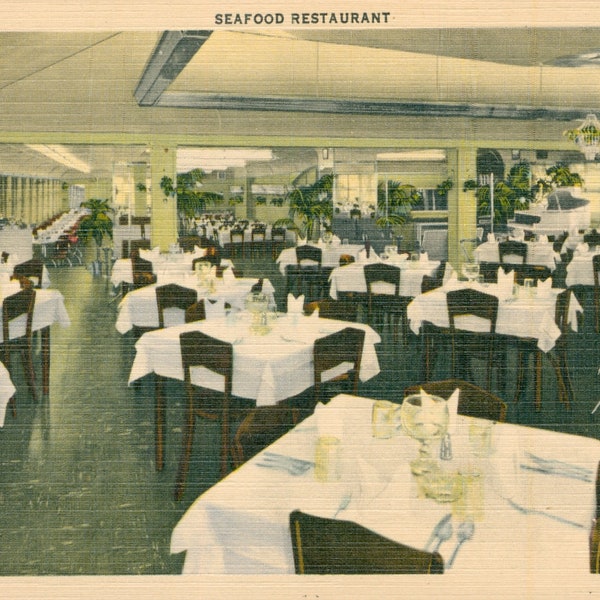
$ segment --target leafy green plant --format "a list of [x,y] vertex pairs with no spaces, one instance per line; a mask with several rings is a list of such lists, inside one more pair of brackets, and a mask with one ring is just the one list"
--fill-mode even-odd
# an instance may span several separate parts
[[583,184],[583,180],[579,174],[571,171],[569,165],[564,162],[558,162],[546,170],[546,174],[550,176],[550,182],[552,186],[557,187],[579,186]]
[[[290,209],[288,218],[278,220],[273,224],[277,227],[284,227],[301,232],[301,236],[311,240],[315,231],[315,225],[324,220],[331,220],[333,214],[332,195],[334,178],[334,174],[325,174],[311,185],[299,186],[290,191],[287,195]],[[296,226],[296,218],[301,222],[300,226]]]
[[255,204],[258,205],[266,205],[267,201],[266,197],[264,196],[256,196],[255,199]]
[[[514,211],[528,208],[530,202],[533,198],[538,189],[536,186],[532,187],[530,183],[530,164],[524,161],[513,165],[506,179],[494,181],[494,223],[505,223],[514,215]],[[491,195],[489,185],[480,185],[474,180],[466,180],[463,186],[464,191],[475,190],[477,201],[477,217],[488,216],[491,210]]]
[[166,199],[175,195],[175,189],[172,177],[167,176],[163,176],[160,181],[160,186],[164,194]]
[[453,187],[453,181],[449,178],[448,178],[436,186],[436,193],[438,197],[443,198],[447,197],[448,193]]
[[223,197],[220,193],[202,190],[201,185],[205,175],[204,171],[200,169],[193,169],[188,172],[178,174],[176,188],[178,211],[183,213],[186,217],[193,217],[197,213],[202,211],[210,204],[216,204],[223,201]]
[[408,220],[412,207],[422,200],[422,196],[414,186],[409,184],[403,184],[398,181],[383,181],[378,184],[377,195],[377,208],[380,216],[376,219],[377,226],[384,228],[388,228],[393,225],[399,225],[403,224]]
[[80,207],[87,208],[90,212],[81,219],[78,229],[78,236],[82,241],[86,242],[90,239],[94,239],[98,247],[102,246],[103,239],[105,236],[112,239],[113,235],[113,222],[109,215],[115,212],[113,208],[109,206],[109,199],[91,199],[81,203]]

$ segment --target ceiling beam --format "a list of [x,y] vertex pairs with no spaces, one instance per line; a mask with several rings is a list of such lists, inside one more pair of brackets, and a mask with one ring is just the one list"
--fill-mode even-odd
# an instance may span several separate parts
[[167,88],[189,62],[212,33],[211,31],[165,31],[162,35],[145,67],[142,75],[134,93],[135,98],[140,106],[153,106]]
[[495,119],[527,120],[570,121],[584,118],[589,113],[599,112],[598,108],[581,109],[550,107],[542,107],[455,103],[406,102],[310,98],[290,97],[255,97],[189,92],[165,92],[155,101],[154,106],[174,108],[216,109],[221,110],[296,112],[391,116],[451,117]]

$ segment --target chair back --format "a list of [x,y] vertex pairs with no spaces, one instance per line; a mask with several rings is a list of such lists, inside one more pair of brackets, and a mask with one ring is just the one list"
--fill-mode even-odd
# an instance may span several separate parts
[[206,318],[206,313],[205,308],[204,301],[205,300],[201,299],[191,305],[186,309],[184,318],[186,323],[205,320]]
[[322,249],[315,246],[305,245],[295,247],[296,260],[298,266],[303,267],[302,262],[306,260],[311,261],[317,264],[320,269],[322,262]]
[[600,271],[600,254],[598,255],[594,255],[592,258],[592,263],[594,278],[594,284],[597,289],[600,285],[599,277]]
[[525,279],[533,279],[536,286],[538,281],[544,281],[553,275],[549,267],[541,265],[523,264],[523,265],[514,265],[515,283],[522,286]]
[[207,335],[199,331],[191,331],[180,334],[180,344],[183,368],[186,385],[191,385],[191,376],[190,369],[194,367],[203,367],[224,377],[225,381],[225,393],[228,397],[231,393],[231,388],[233,368],[233,348],[231,344]]
[[600,245],[600,233],[594,228],[591,232],[584,234],[583,238],[583,242],[588,244],[590,246],[596,246]]
[[442,286],[443,282],[446,265],[446,261],[441,261],[439,265],[432,276],[424,275],[421,284],[421,293],[425,293],[434,289],[436,289]]
[[266,225],[254,225],[251,230],[251,242],[260,241],[266,241]]
[[555,321],[562,334],[566,334],[570,330],[569,319],[569,312],[572,290],[568,288],[559,293],[556,298],[555,317]]
[[367,287],[367,291],[369,295],[373,295],[373,285],[377,283],[387,283],[395,286],[395,290],[393,295],[397,296],[399,292],[401,272],[399,267],[383,263],[373,263],[371,264],[364,265],[364,274]]
[[18,292],[5,298],[2,305],[2,315],[3,339],[6,343],[10,338],[10,322],[23,315],[26,315],[26,326],[25,337],[31,340],[32,330],[32,321],[36,295],[36,291],[31,288],[25,288]]
[[357,394],[358,386],[358,379],[364,346],[365,334],[364,330],[352,327],[347,327],[339,331],[318,339],[313,344],[314,379],[317,397],[323,373],[344,363],[352,363],[352,371],[354,372],[353,393]]
[[230,231],[230,237],[231,243],[243,243],[244,239],[244,229],[242,228],[232,228]]
[[158,286],[155,290],[158,309],[159,323],[159,328],[165,328],[165,310],[169,308],[176,308],[185,311],[193,304],[197,301],[197,292],[193,289],[184,287],[174,283],[170,283],[162,286]]
[[315,516],[297,510],[290,513],[290,529],[296,575],[321,574],[340,575],[361,574],[441,574],[444,570],[443,560],[440,554],[423,551],[395,542],[353,522]]
[[153,266],[151,261],[140,258],[134,254],[134,258],[132,258],[133,286],[137,288],[156,283],[157,279],[156,275],[153,272]]
[[455,390],[459,388],[458,414],[466,416],[502,422],[506,419],[507,404],[497,396],[474,384],[460,379],[447,379],[439,381],[430,382],[409,386],[404,390],[404,396],[418,393],[422,389],[427,393],[441,397],[448,400]]
[[183,252],[193,252],[195,247],[201,247],[201,237],[197,235],[191,235],[187,236],[183,236],[178,239],[178,244],[180,248],[181,248]]
[[[527,243],[515,240],[506,240],[499,242],[498,247],[500,263],[513,263],[517,262],[512,258],[520,258],[520,263],[526,263],[527,259]],[[508,258],[512,260],[504,260]]]
[[449,291],[446,296],[450,328],[451,330],[460,329],[460,327],[456,327],[455,321],[456,317],[472,316],[489,321],[490,325],[490,333],[495,333],[499,301],[497,297],[471,288],[462,289]]
[[[126,257],[131,257],[134,252],[141,250],[139,249],[150,250],[151,248],[151,244],[150,240],[146,239],[137,239],[133,240],[123,240],[123,249],[124,247],[123,256]],[[127,242],[127,251],[125,251],[125,246]]]
[[35,259],[31,259],[15,266],[13,270],[13,276],[20,277],[26,277],[32,281],[33,287],[41,289],[42,284],[44,264],[42,261]]
[[271,231],[271,240],[274,242],[285,242],[286,240],[286,228],[280,227],[273,227]]
[[356,303],[338,300],[324,299],[305,304],[304,311],[307,315],[313,314],[315,310],[319,309],[319,317],[346,321],[357,322],[358,307]]

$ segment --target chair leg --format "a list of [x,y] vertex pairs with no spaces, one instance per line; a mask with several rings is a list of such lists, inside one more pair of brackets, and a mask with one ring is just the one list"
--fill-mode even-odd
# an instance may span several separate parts
[[21,351],[23,365],[26,372],[27,373],[28,383],[33,400],[37,402],[37,398],[35,382],[35,375],[33,363],[33,359],[31,345]]
[[221,423],[221,446],[220,469],[221,478],[225,477],[229,471],[229,418],[229,408],[227,404],[222,408]]
[[195,416],[193,406],[189,406],[188,411],[187,421],[184,432],[182,453],[178,470],[175,494],[175,499],[180,500],[183,494],[188,473],[195,426]]
[[519,400],[521,391],[524,381],[524,366],[523,362],[524,358],[522,349],[517,349],[517,371],[516,386],[514,400],[516,404]]

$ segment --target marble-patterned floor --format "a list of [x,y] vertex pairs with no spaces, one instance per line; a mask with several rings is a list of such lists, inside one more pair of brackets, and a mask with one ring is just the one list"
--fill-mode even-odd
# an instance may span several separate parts
[[[184,557],[169,554],[170,533],[185,510],[196,497],[218,480],[216,424],[204,423],[197,430],[197,439],[185,496],[180,502],[173,501],[173,488],[180,447],[183,408],[181,384],[169,381],[165,469],[160,473],[154,469],[153,388],[149,378],[136,387],[126,385],[136,342],[132,334],[121,336],[114,327],[117,305],[106,279],[92,276],[85,267],[51,268],[50,275],[54,286],[63,292],[72,325],[64,329],[53,325],[51,383],[50,395],[33,403],[16,359],[13,379],[17,387],[17,418],[7,414],[5,426],[0,431],[0,534],[2,553],[0,572],[2,576],[41,575],[105,575],[178,574]],[[600,397],[599,356],[598,339],[588,323],[582,332],[571,335],[570,344],[577,402],[569,412],[556,401],[554,378],[548,364],[544,364],[544,394],[542,412],[533,411],[530,384],[525,398],[516,405],[512,402],[513,388],[508,386],[509,421],[597,437],[600,412],[589,414]],[[412,337],[407,347],[394,343],[386,331],[378,350],[383,373],[361,386],[360,393],[367,396],[400,399],[405,386],[418,382],[420,362],[419,339]],[[271,261],[267,260],[240,265],[247,276],[260,274],[269,277],[276,288],[279,304],[283,302],[284,281]],[[447,361],[441,362],[439,377],[446,376]]]

